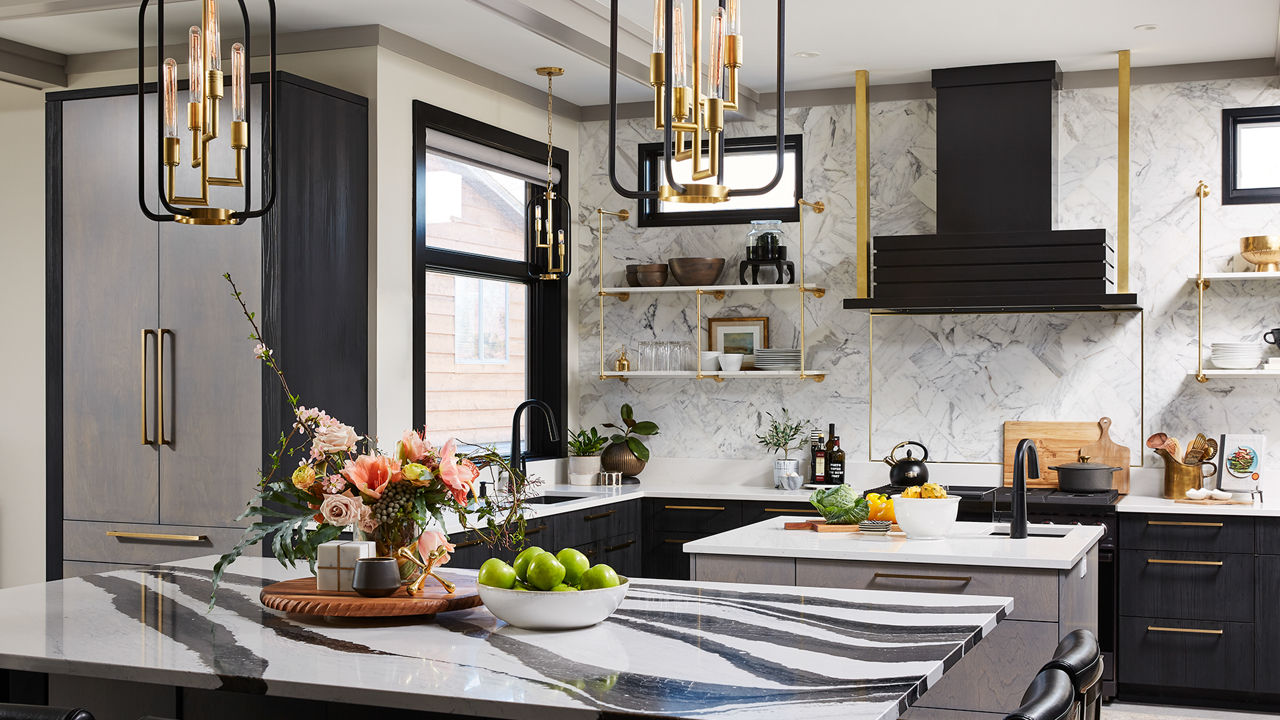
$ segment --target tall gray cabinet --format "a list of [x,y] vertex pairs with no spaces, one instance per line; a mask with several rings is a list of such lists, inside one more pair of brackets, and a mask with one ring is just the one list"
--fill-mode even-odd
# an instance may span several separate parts
[[[266,217],[232,227],[198,227],[148,221],[137,207],[137,102],[135,86],[49,94],[47,107],[48,153],[48,572],[49,579],[226,551],[248,521],[235,522],[289,417],[284,396],[253,355],[248,325],[221,274],[231,272],[287,373],[294,392],[361,430],[368,429],[367,334],[367,103],[363,98],[280,72],[276,160],[280,169],[276,206]],[[264,77],[256,77],[253,133],[260,138],[268,103],[261,102]],[[244,191],[218,188],[213,201],[238,207]],[[229,170],[231,160],[224,144],[214,163]],[[254,188],[265,188],[266,177],[254,179]]]

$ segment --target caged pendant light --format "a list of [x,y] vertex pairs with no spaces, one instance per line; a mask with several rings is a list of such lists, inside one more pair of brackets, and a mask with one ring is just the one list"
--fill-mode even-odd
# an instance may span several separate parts
[[566,195],[555,190],[553,155],[553,78],[565,74],[562,67],[538,67],[536,73],[547,78],[547,137],[546,180],[545,185],[532,194],[530,201],[532,211],[525,214],[533,220],[529,235],[531,243],[529,255],[530,275],[538,279],[555,281],[568,278],[571,273],[572,259],[565,228],[569,221],[571,210]]
[[[734,197],[762,195],[772,190],[782,178],[785,160],[784,131],[785,0],[777,1],[776,118],[776,168],[772,181],[758,188],[735,188],[725,185],[723,132],[725,111],[738,109],[738,75],[743,63],[743,36],[740,0],[721,0],[711,14],[710,49],[705,48],[703,26],[703,0],[692,0],[691,28],[692,52],[691,64],[686,48],[684,0],[654,0],[653,41],[649,79],[654,95],[654,128],[664,131],[663,184],[656,190],[633,190],[622,187],[616,176],[617,116],[617,67],[619,20],[618,0],[611,0],[610,58],[610,123],[609,176],[614,191],[630,199],[690,203],[718,203]],[[691,183],[676,182],[672,163],[692,160]]]
[[[267,95],[268,141],[260,160],[270,171],[266,198],[260,207],[253,208],[251,173],[246,168],[250,142],[249,119],[252,115],[248,70],[252,29],[245,0],[238,0],[244,31],[244,40],[230,45],[231,84],[229,137],[224,138],[235,153],[234,177],[212,175],[210,147],[219,140],[223,104],[226,99],[218,0],[201,0],[200,24],[191,26],[187,34],[188,60],[188,87],[185,123],[192,143],[188,154],[191,167],[199,170],[199,195],[180,195],[177,189],[176,169],[182,161],[182,139],[179,127],[177,63],[173,58],[163,58],[165,47],[165,0],[156,0],[156,31],[157,73],[160,96],[157,106],[157,153],[155,179],[163,212],[153,211],[147,197],[145,97],[145,15],[151,0],[142,0],[139,10],[138,50],[139,202],[142,211],[150,220],[198,225],[233,225],[265,215],[275,203],[277,169],[273,156],[276,143],[276,13],[274,0],[266,0],[269,20],[270,66]],[[216,186],[244,188],[244,204],[240,210],[210,206],[210,188]]]

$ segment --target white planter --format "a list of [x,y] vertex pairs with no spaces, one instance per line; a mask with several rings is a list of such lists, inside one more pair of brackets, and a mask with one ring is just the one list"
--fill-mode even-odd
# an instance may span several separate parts
[[569,482],[573,485],[596,485],[601,468],[601,458],[598,454],[594,456],[570,456],[568,470]]
[[799,459],[780,459],[774,461],[774,489],[796,490],[801,488],[805,480],[799,473]]

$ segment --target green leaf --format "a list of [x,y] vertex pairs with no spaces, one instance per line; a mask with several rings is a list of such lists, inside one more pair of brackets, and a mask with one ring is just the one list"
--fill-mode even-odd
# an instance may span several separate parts
[[638,438],[632,437],[627,437],[626,442],[627,446],[635,456],[646,463],[650,457],[650,453],[648,449]]
[[624,443],[627,439],[624,435],[614,433],[610,438],[611,442],[615,444],[619,444]]
[[656,423],[649,421],[642,421],[637,423],[632,427],[632,431],[637,434],[647,436],[651,436],[658,433],[659,429]]
[[634,415],[632,407],[630,404],[624,403],[621,407],[621,416],[624,421],[629,421],[634,419]]

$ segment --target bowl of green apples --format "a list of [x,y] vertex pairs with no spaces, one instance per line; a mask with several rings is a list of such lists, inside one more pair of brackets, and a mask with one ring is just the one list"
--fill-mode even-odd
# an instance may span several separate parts
[[554,554],[535,546],[524,550],[509,564],[498,558],[489,558],[481,567],[478,574],[478,590],[485,607],[495,616],[510,625],[528,630],[566,630],[588,627],[602,622],[616,610],[626,596],[629,582],[606,564],[592,565],[584,554],[573,548],[565,548]]

